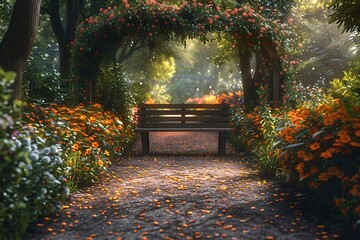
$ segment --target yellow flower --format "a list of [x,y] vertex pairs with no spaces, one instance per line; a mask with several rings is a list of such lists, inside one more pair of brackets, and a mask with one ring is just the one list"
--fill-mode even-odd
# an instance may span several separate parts
[[106,156],[110,156],[110,154],[106,149],[104,153]]
[[83,121],[87,119],[85,115],[82,115],[78,118]]
[[101,159],[100,161],[99,159],[98,164],[100,167],[103,167],[104,163]]

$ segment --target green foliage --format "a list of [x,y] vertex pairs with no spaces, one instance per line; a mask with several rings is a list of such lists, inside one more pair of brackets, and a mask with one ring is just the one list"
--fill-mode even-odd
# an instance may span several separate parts
[[341,79],[335,79],[330,82],[331,86],[328,92],[332,98],[339,99],[343,102],[346,107],[348,112],[355,117],[360,117],[360,113],[355,108],[360,106],[360,74],[355,74],[350,71],[348,72],[344,72],[344,77]]
[[360,7],[360,1],[358,0],[349,1],[349,0],[346,1],[342,0],[333,0],[330,6],[331,10],[331,22],[335,22],[340,26],[338,27],[343,26],[344,31],[355,31],[360,32],[360,21],[359,17]]
[[261,169],[263,173],[275,175],[280,169],[280,163],[277,157],[277,153],[272,149],[275,142],[276,127],[280,125],[281,119],[278,115],[279,113],[275,112],[266,106],[261,106],[263,107],[257,108],[251,113],[245,113],[240,107],[235,111],[232,120],[233,125],[235,129],[235,137],[241,142],[241,146],[236,146],[236,148],[244,149],[255,157],[257,164]]
[[175,63],[175,61],[173,57],[169,57],[162,55],[155,57],[151,60],[150,71],[149,75],[147,76],[152,80],[154,80],[159,83],[168,83],[173,76],[176,70]]
[[[24,97],[26,101],[31,102],[45,103],[58,102],[63,102],[65,99],[65,91],[64,80],[61,79],[59,74],[56,70],[54,65],[49,55],[41,49],[35,46],[32,53],[28,60],[28,64],[24,73],[24,82],[23,86],[24,92]],[[46,51],[47,52],[53,51],[49,47]]]
[[81,94],[90,92],[90,81],[96,74],[98,64],[114,44],[122,46],[129,36],[146,40],[150,48],[160,46],[161,42],[177,39],[183,42],[187,39],[197,38],[204,42],[209,41],[208,37],[210,33],[224,33],[229,35],[232,42],[245,49],[256,50],[260,49],[265,38],[281,55],[287,47],[297,49],[297,39],[289,25],[278,20],[268,19],[262,16],[260,6],[259,11],[250,5],[244,4],[237,8],[222,11],[218,6],[214,7],[212,4],[192,3],[185,2],[177,7],[172,5],[158,4],[154,2],[130,1],[125,0],[117,6],[110,6],[105,9],[100,9],[100,13],[87,18],[79,27],[77,38],[73,43],[73,80],[79,84],[78,88],[87,90],[75,90],[80,94],[78,98],[86,101],[89,97]]
[[131,87],[129,86],[127,76],[125,75],[123,66],[117,64],[113,64],[105,67],[100,67],[100,73],[98,78],[97,87],[97,92],[96,101],[102,104],[106,110],[113,111],[119,114],[125,122],[129,122],[129,119],[126,117],[132,116],[132,109],[135,104],[134,96],[133,98]]
[[36,135],[31,128],[24,127],[20,125],[20,108],[16,105],[10,106],[8,100],[11,94],[9,90],[15,76],[13,73],[6,73],[0,69],[0,159],[0,179],[1,183],[0,194],[0,239],[21,239],[28,225],[33,221],[41,214],[51,211],[63,200],[68,191],[66,186],[64,173],[65,171],[60,154],[62,149],[57,145],[52,145]]

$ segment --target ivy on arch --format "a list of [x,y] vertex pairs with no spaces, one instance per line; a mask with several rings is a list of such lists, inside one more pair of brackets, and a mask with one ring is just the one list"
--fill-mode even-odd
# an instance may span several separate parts
[[[281,23],[277,20],[269,20],[261,15],[262,6],[256,9],[248,3],[233,9],[222,10],[211,2],[207,4],[198,3],[194,0],[190,3],[186,2],[178,6],[159,3],[154,0],[135,0],[131,2],[124,0],[116,6],[110,6],[106,9],[100,9],[99,13],[86,19],[80,26],[76,38],[72,44],[73,61],[72,59],[73,91],[76,101],[87,102],[94,100],[96,84],[96,78],[100,63],[106,54],[123,46],[127,39],[146,39],[150,48],[157,47],[159,43],[173,39],[177,39],[185,43],[186,39],[197,38],[204,42],[209,41],[207,37],[209,33],[225,34],[238,50],[241,69],[245,103],[250,104],[257,101],[257,92],[262,87],[270,90],[269,99],[273,101],[274,107],[278,107],[281,101],[281,96],[284,92],[283,88],[284,72],[289,66],[289,62],[285,53],[287,47],[296,45],[296,38],[289,38],[292,32],[286,23]],[[255,74],[251,72],[250,60],[254,55],[256,59],[256,67]]]

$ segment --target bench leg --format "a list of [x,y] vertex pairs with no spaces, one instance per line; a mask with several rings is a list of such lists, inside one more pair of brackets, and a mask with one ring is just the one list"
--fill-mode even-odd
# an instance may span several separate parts
[[219,132],[218,143],[218,155],[225,155],[226,153],[226,133],[224,132]]
[[149,142],[149,132],[141,132],[142,149],[142,154],[147,155],[149,155],[149,149],[150,151]]

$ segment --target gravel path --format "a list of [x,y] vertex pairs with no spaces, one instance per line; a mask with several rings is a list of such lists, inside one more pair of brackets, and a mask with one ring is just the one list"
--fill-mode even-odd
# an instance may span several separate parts
[[261,177],[252,160],[243,154],[235,153],[228,147],[226,156],[220,157],[216,156],[217,146],[217,135],[212,133],[151,133],[150,138],[152,156],[141,156],[140,142],[137,142],[129,155],[114,163],[95,185],[80,190],[72,195],[70,203],[62,207],[61,211],[38,222],[29,231],[24,239],[175,239],[351,239],[351,236],[344,235],[338,225],[324,218],[310,215],[312,209],[305,205],[304,197],[293,190]]

